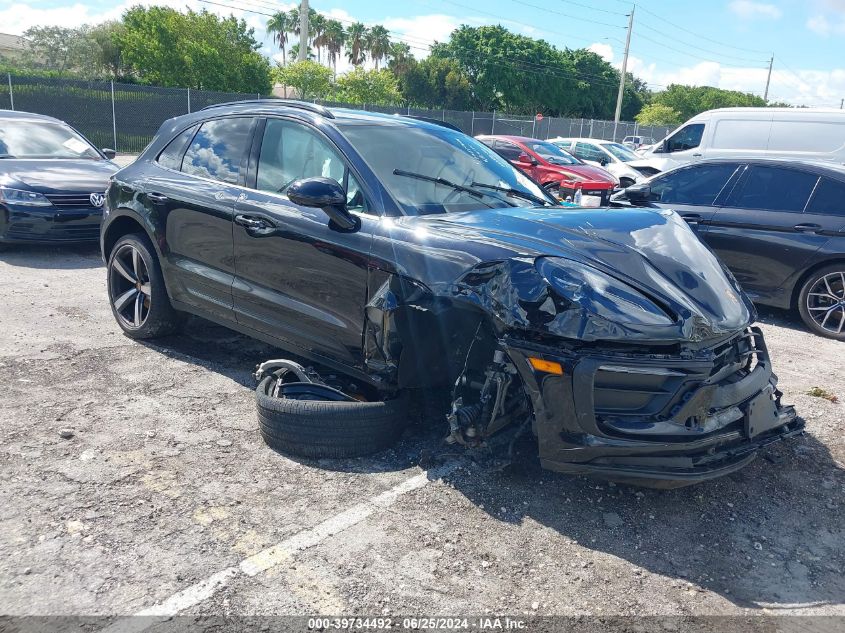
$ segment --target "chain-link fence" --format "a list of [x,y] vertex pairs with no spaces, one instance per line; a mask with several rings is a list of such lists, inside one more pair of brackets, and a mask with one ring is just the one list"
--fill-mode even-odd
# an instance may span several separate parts
[[[122,153],[138,153],[146,146],[164,120],[218,103],[259,98],[263,95],[157,87],[109,82],[5,75],[0,85],[0,109],[18,110],[48,115],[67,121],[100,147],[112,147]],[[399,106],[380,106],[318,101],[330,107],[347,107],[391,114],[396,113],[445,121],[472,135],[487,134],[516,135],[544,139],[559,137],[582,137],[621,141],[628,135],[639,135],[656,141],[665,137],[672,128],[659,126],[641,126],[632,122],[618,122],[614,138],[614,121],[510,115],[505,113],[422,109]]]

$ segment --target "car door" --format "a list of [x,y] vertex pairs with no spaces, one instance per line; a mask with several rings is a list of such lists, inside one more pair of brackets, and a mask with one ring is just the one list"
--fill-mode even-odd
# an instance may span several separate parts
[[691,123],[682,127],[664,141],[662,146],[655,149],[653,153],[655,157],[662,159],[664,171],[674,166],[695,162],[702,158],[702,152],[699,148],[705,131],[705,123]]
[[[268,118],[259,124],[250,162],[250,190],[235,202],[234,239],[236,280],[233,287],[234,307],[239,322],[309,354],[325,357],[349,365],[360,365],[367,283],[367,270],[373,224],[376,220],[356,177],[338,148],[321,132],[297,120],[281,118]],[[345,231],[330,225],[328,216],[320,209],[295,205],[286,195],[287,188],[294,180],[316,176],[332,177],[346,187],[349,209],[361,220],[357,229]]]
[[233,117],[209,120],[184,131],[172,141],[158,157],[157,168],[144,184],[143,198],[151,213],[164,227],[164,243],[160,245],[164,258],[162,264],[172,298],[213,316],[233,320],[231,287],[234,277],[234,252],[232,234],[234,203],[241,191],[245,176],[247,153],[255,120],[251,117]]
[[723,163],[719,162],[687,166],[653,178],[649,183],[650,201],[653,205],[674,210],[701,236],[706,232],[720,202],[724,199],[740,176],[742,171],[740,163],[729,162]]
[[818,175],[810,171],[786,165],[750,164],[741,179],[711,220],[706,240],[733,273],[746,291],[753,297],[765,298],[777,290],[795,270],[802,268],[804,264],[830,237],[814,227],[820,222],[814,214],[806,215],[804,210],[819,180]]

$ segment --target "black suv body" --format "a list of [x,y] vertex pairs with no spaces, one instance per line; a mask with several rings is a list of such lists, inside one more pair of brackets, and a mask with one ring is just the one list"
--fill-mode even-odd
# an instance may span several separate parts
[[[800,433],[804,423],[782,404],[752,305],[730,275],[676,213],[651,209],[561,209],[541,188],[475,139],[435,122],[278,101],[223,105],[167,121],[137,162],[118,173],[109,188],[101,237],[103,257],[109,262],[110,297],[117,321],[129,336],[153,336],[169,329],[170,309],[199,315],[365,381],[386,398],[403,390],[452,387],[452,432],[489,436],[507,427],[531,428],[538,441],[540,458],[545,468],[669,485],[689,483],[731,472],[749,462],[760,446]],[[494,404],[480,387],[487,376],[499,382]]]

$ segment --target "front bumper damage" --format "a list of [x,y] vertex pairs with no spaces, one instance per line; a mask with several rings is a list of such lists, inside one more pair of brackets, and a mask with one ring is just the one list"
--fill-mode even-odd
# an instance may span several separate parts
[[[760,328],[751,327],[740,333],[698,349],[667,353],[628,352],[592,346],[573,351],[513,338],[503,339],[508,354],[519,371],[534,410],[534,426],[542,466],[554,471],[589,475],[655,487],[678,487],[725,475],[748,464],[762,446],[803,433],[804,423],[790,406],[783,405]],[[528,360],[529,356],[559,363],[564,369],[562,376],[535,371]]]

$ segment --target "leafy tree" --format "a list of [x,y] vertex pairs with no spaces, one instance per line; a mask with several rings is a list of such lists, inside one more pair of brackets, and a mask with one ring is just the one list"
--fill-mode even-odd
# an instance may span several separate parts
[[351,71],[339,77],[336,83],[336,99],[359,105],[371,104],[376,105],[393,105],[401,102],[401,97],[396,79],[392,73],[386,69],[368,71],[358,66]]
[[660,126],[677,125],[682,122],[682,116],[678,111],[668,106],[658,103],[652,103],[643,107],[637,115],[635,120],[641,125],[654,126]]
[[[299,60],[299,56],[300,44],[298,43],[293,45],[290,49],[289,53],[291,60]],[[312,48],[309,45],[306,50],[306,60],[314,60],[315,56]]]
[[378,70],[379,66],[379,62],[387,57],[390,51],[391,42],[388,29],[380,25],[375,25],[368,30],[365,44],[371,59],[373,60],[375,69]]
[[114,79],[123,75],[125,70],[120,40],[123,29],[123,23],[118,21],[108,21],[90,28],[87,35],[94,45],[94,63],[99,71],[103,71]]
[[368,30],[363,23],[357,22],[350,25],[346,32],[346,40],[347,56],[351,64],[355,66],[360,66],[366,60],[366,45],[368,37]]
[[327,50],[329,63],[330,63],[336,76],[336,70],[337,60],[342,50],[345,43],[346,33],[341,23],[336,20],[331,19],[326,21],[323,33],[324,46]]
[[281,50],[283,57],[283,64],[286,63],[286,45],[289,39],[289,36],[293,29],[293,24],[291,20],[291,16],[289,12],[277,12],[267,21],[266,26],[267,32],[272,34],[273,42],[278,45]]
[[691,86],[672,84],[665,90],[654,95],[652,102],[667,106],[677,111],[682,121],[690,118],[703,111],[719,108],[741,106],[748,106],[763,107],[767,105],[764,99],[754,94],[720,89],[708,86]]
[[418,62],[414,61],[400,78],[400,89],[406,101],[417,106],[429,108],[444,108],[458,110],[472,109],[472,89],[468,80],[455,60],[430,57]]
[[260,47],[253,36],[253,29],[247,27],[246,22],[233,17],[221,18],[204,10],[200,12],[188,11],[184,13],[163,6],[136,6],[126,11],[123,18],[124,28],[116,39],[122,48],[124,62],[143,81],[159,85],[226,91],[268,93],[271,89],[269,61],[256,50]]
[[274,73],[276,80],[281,83],[295,88],[301,99],[318,99],[323,98],[330,92],[332,85],[332,69],[311,60],[305,60],[292,63],[286,66],[278,66]]
[[23,32],[23,37],[28,40],[27,63],[37,66],[42,66],[47,69],[62,72],[72,65],[74,52],[79,38],[78,30],[56,26],[46,26],[44,27],[32,27]]
[[403,75],[414,60],[410,47],[406,42],[391,42],[387,57],[388,57],[388,66],[399,79]]

